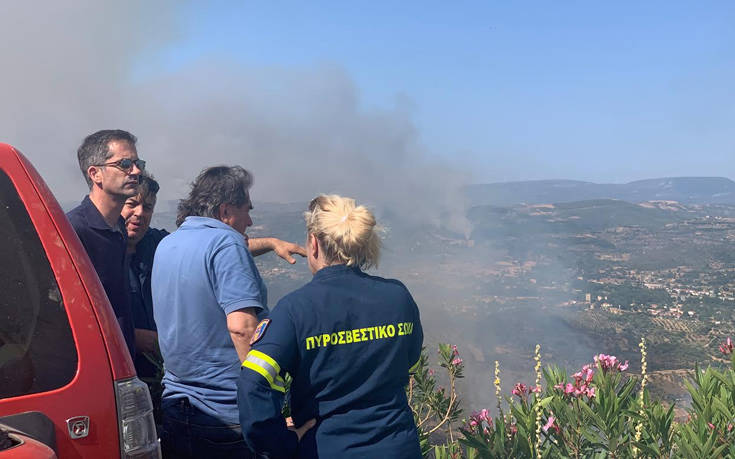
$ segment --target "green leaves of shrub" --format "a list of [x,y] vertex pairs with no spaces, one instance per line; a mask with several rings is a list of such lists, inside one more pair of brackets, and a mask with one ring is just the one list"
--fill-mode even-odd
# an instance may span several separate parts
[[[583,386],[566,387],[571,380],[566,371],[554,366],[543,369],[544,386],[539,394],[521,390],[520,395],[502,397],[507,410],[498,405],[499,412],[492,419],[487,412],[475,412],[458,427],[458,438],[453,438],[452,425],[460,418],[458,399],[453,385],[447,390],[440,390],[428,368],[428,360],[424,354],[419,370],[413,379],[409,393],[413,393],[414,413],[433,412],[432,422],[425,421],[420,428],[425,455],[440,458],[609,458],[718,458],[735,457],[735,357],[729,355],[732,365],[728,368],[710,367],[704,370],[697,367],[685,383],[692,400],[687,421],[680,423],[675,422],[675,406],[652,400],[647,388],[641,390],[640,376],[613,369],[605,369],[597,362],[594,375],[584,380],[588,391],[578,390]],[[457,364],[458,352],[452,346],[442,345],[439,349],[439,364],[450,382],[462,376],[463,363]],[[545,426],[541,433],[540,449],[536,451],[536,407],[541,407]],[[435,426],[446,418],[442,434],[429,436],[427,427]],[[419,399],[424,406],[423,411],[414,407]],[[581,381],[578,372],[572,383]]]

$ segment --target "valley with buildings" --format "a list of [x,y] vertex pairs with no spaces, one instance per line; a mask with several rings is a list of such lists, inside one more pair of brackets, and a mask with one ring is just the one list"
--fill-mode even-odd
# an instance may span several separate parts
[[[467,237],[437,228],[418,226],[394,218],[378,218],[385,228],[383,259],[375,274],[401,279],[410,289],[421,309],[427,349],[431,352],[440,341],[457,344],[466,363],[463,398],[475,406],[487,405],[493,397],[490,377],[495,360],[500,361],[507,384],[530,380],[533,348],[541,343],[545,364],[555,364],[573,372],[600,351],[630,361],[630,371],[640,371],[638,344],[642,336],[648,340],[652,390],[665,399],[685,401],[681,376],[697,365],[720,364],[718,346],[727,336],[735,336],[735,204],[685,204],[668,200],[653,200],[636,203],[612,199],[595,199],[552,204],[476,205],[466,212],[473,231]],[[305,238],[302,215],[304,204],[256,204],[250,237],[269,236],[300,242]],[[312,278],[303,259],[290,266],[270,254],[256,260],[269,289],[269,306],[274,307],[279,298]],[[171,219],[170,214],[162,213],[156,218]]]

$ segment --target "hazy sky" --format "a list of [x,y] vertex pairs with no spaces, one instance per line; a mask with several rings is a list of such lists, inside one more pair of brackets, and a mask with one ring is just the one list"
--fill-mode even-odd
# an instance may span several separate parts
[[104,2],[72,0],[39,6],[4,2],[0,8],[5,37],[0,42],[0,140],[16,144],[31,158],[61,200],[75,199],[85,191],[73,154],[84,135],[104,127],[131,129],[140,139],[140,152],[163,183],[164,198],[179,197],[199,169],[215,163],[240,163],[256,172],[256,193],[269,200],[305,200],[319,191],[361,195],[369,201],[382,202],[421,197],[420,206],[412,202],[405,210],[433,214],[435,206],[451,205],[457,198],[451,190],[461,183],[557,178],[612,182],[667,176],[735,176],[735,3],[731,2],[319,2]]
[[170,53],[170,65],[213,51],[245,63],[281,66],[285,69],[327,63],[342,67],[355,82],[364,107],[392,105],[398,97],[410,100],[422,142],[437,155],[468,158],[479,166],[473,179],[483,181],[548,178],[570,178],[604,182],[677,175],[724,175],[735,179],[735,3],[675,1],[617,2],[365,2],[358,7],[354,2],[307,2],[284,8],[276,2],[262,2],[233,11],[223,8],[196,9],[185,14],[191,35],[187,42]]

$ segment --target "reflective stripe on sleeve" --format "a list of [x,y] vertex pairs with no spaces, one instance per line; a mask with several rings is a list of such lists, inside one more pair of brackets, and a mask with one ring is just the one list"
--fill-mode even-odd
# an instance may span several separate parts
[[269,356],[256,350],[251,350],[248,354],[242,366],[250,369],[262,375],[268,382],[271,388],[280,392],[285,393],[285,383],[282,377],[279,375],[280,371],[280,366]]

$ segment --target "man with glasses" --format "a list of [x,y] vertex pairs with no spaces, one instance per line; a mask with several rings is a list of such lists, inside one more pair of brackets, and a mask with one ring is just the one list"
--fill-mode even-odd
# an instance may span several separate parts
[[102,130],[87,136],[77,152],[80,169],[89,187],[90,191],[79,206],[68,212],[67,216],[92,261],[114,311],[131,355],[135,356],[134,326],[129,283],[129,269],[126,259],[127,233],[121,212],[127,199],[138,194],[139,179],[146,162],[138,158],[136,147],[137,138],[129,132],[118,130]]

